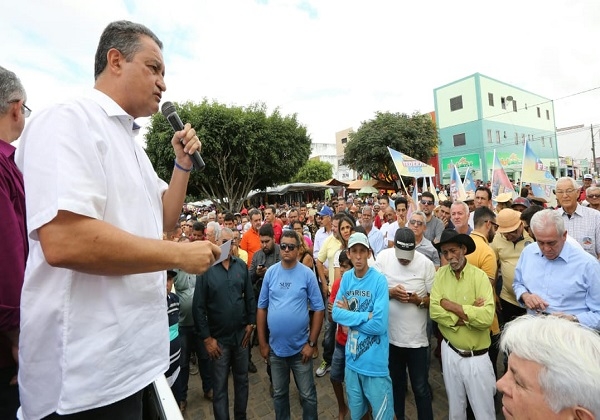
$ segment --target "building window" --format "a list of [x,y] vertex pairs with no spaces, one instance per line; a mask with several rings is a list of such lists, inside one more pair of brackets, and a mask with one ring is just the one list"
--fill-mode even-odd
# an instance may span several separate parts
[[515,144],[518,145],[519,143],[519,137],[517,132],[515,132]]
[[453,111],[459,110],[463,108],[462,97],[462,95],[450,99],[450,110]]
[[541,144],[543,148],[545,145],[545,137],[543,136],[541,136]]
[[342,144],[346,144],[347,142],[347,138],[342,138],[341,141]]
[[465,133],[461,133],[453,136],[454,147],[462,146],[466,145],[466,140]]
[[550,117],[549,110],[546,110],[546,116],[547,120],[550,120]]
[[494,97],[492,93],[488,93],[488,98],[489,106],[494,106]]
[[504,109],[506,109],[506,99],[503,97],[501,97],[501,105],[502,109],[506,110]]
[[501,141],[500,132],[499,130],[496,130],[496,141],[499,145]]
[[517,101],[515,100],[512,101],[513,108],[513,112],[517,112]]
[[487,132],[488,143],[493,143],[492,132],[492,130],[490,129],[488,129]]
[[522,144],[525,144],[525,133],[524,135],[522,132],[521,137]]
[[540,118],[541,118],[541,112],[540,107],[537,107],[537,117]]

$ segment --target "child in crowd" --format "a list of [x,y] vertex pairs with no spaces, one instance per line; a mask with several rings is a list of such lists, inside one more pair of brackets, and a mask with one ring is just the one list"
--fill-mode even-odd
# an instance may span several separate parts
[[[345,366],[345,347],[347,339],[347,332],[348,328],[338,324],[337,326],[335,347],[332,360],[330,375],[330,380],[338,403],[339,413],[338,415],[340,420],[344,419],[348,412],[348,407],[345,402],[343,386]],[[342,250],[339,255],[339,259],[340,277],[335,279],[329,299],[328,306],[328,313],[330,318],[335,299],[341,283],[341,279],[345,272],[353,268],[352,263],[347,254],[346,250]]]

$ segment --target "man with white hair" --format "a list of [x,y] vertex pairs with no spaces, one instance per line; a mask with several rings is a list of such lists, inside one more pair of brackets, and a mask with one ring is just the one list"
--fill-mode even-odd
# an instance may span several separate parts
[[558,211],[564,220],[564,224],[566,229],[573,238],[579,242],[586,252],[597,258],[600,257],[600,213],[582,205],[578,201],[579,191],[579,187],[577,183],[573,178],[567,177],[557,179],[555,193],[562,207]]
[[600,331],[600,265],[596,259],[576,246],[566,241],[567,234],[563,217],[558,212],[547,209],[537,213],[531,218],[530,226],[536,238],[536,243],[524,248],[516,267],[513,287],[518,302],[526,308],[529,313],[538,313],[555,315]]
[[597,395],[600,388],[600,336],[588,329],[556,317],[523,316],[506,325],[501,340],[501,350],[509,355],[509,369],[497,383],[498,390],[503,393],[503,415],[508,419],[552,420],[569,418],[591,420],[600,418],[600,400]]
[[587,207],[590,208],[600,211],[600,187],[596,186],[591,186],[587,188],[586,193],[586,200],[588,203]]
[[454,226],[454,230],[455,230],[459,233],[469,235],[473,229],[468,225],[470,213],[468,204],[462,201],[456,201],[452,203],[451,210],[451,220]]

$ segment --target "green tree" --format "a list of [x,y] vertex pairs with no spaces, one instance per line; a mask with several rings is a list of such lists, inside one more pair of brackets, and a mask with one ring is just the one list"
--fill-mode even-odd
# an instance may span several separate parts
[[377,112],[375,118],[369,121],[363,122],[356,132],[350,133],[348,142],[345,149],[344,162],[351,168],[359,172],[368,174],[374,179],[380,179],[391,183],[399,177],[387,148],[390,147],[425,163],[433,155],[438,144],[438,138],[435,124],[428,114],[424,115],[415,113],[411,116],[404,113]]
[[330,163],[311,159],[306,162],[294,177],[291,182],[314,183],[324,181],[329,179],[332,177],[333,169],[333,165]]
[[[188,187],[188,196],[212,199],[223,208],[233,211],[239,210],[243,202],[251,191],[256,189],[263,190],[267,187],[287,182],[296,174],[309,157],[312,142],[304,126],[300,125],[295,115],[282,116],[277,109],[268,116],[265,104],[253,104],[247,107],[229,106],[205,100],[201,103],[188,102],[180,105],[176,104],[178,113],[184,123],[188,122],[195,128],[202,143],[202,156],[207,166],[202,172],[192,171]],[[174,155],[170,141],[174,132],[165,117],[158,113],[153,116],[146,137],[146,151],[159,177],[168,182],[172,172]]]

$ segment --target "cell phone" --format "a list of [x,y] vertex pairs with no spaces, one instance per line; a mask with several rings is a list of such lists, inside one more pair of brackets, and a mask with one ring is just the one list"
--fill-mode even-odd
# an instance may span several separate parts
[[260,268],[264,268],[266,266],[264,264],[260,264],[256,267]]

